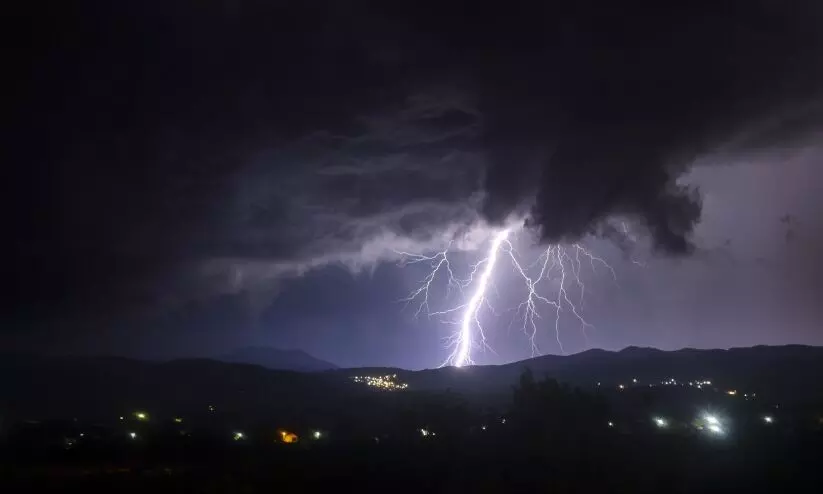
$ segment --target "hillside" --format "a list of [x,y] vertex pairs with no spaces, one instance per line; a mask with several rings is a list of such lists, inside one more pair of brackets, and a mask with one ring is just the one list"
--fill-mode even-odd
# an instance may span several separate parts
[[333,364],[316,358],[301,350],[284,350],[268,347],[245,347],[217,357],[214,360],[231,363],[240,363],[256,365],[270,369],[279,370],[288,370],[304,372],[322,371],[338,368]]
[[792,399],[812,395],[823,396],[823,347],[789,345],[785,346],[762,346],[724,350],[683,349],[675,351],[665,351],[649,348],[629,347],[620,351],[591,350],[568,356],[544,356],[498,366],[482,366],[458,369],[450,368],[423,371],[405,376],[411,386],[417,389],[442,389],[447,387],[457,391],[475,392],[505,387],[515,383],[524,369],[529,368],[537,376],[547,376],[585,388],[591,388],[599,382],[606,387],[615,387],[620,384],[631,385],[634,378],[642,385],[656,385],[670,378],[683,382],[702,379],[711,380],[716,387],[744,389],[769,394],[776,399]]
[[[529,367],[538,378],[544,375],[587,389],[615,390],[620,383],[626,386],[659,386],[663,380],[674,378],[681,382],[693,380],[711,380],[713,389],[723,391],[734,389],[764,397],[779,403],[818,401],[823,397],[823,348],[798,346],[744,348],[727,350],[683,350],[666,352],[652,349],[628,348],[618,352],[595,350],[569,356],[546,356],[504,365],[410,371],[384,368],[337,370],[307,373],[266,369],[255,365],[227,363],[204,359],[182,360],[160,363],[109,357],[75,358],[5,357],[0,362],[0,415],[15,417],[82,417],[103,419],[142,408],[160,414],[196,416],[206,414],[210,405],[228,416],[258,417],[287,416],[297,419],[313,413],[322,414],[333,412],[342,406],[363,413],[374,400],[403,400],[422,391],[436,393],[449,390],[479,402],[484,397],[507,396],[524,369]],[[397,374],[397,379],[409,385],[407,391],[396,393],[376,393],[366,385],[353,383],[352,376]]]

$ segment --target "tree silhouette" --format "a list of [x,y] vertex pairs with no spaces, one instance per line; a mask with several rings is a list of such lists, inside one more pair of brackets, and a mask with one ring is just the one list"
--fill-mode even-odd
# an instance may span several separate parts
[[572,388],[565,384],[561,385],[555,379],[547,378],[537,382],[531,370],[526,368],[520,377],[519,384],[514,387],[511,414],[512,422],[522,434],[539,439],[549,439],[568,438],[584,435],[590,435],[594,432],[601,431],[607,427],[608,411],[605,401],[595,396],[583,392],[578,388]]

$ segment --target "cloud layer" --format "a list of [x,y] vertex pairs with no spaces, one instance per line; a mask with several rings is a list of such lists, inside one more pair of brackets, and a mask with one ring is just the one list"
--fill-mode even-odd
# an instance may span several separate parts
[[23,211],[14,220],[17,241],[9,247],[22,293],[11,305],[61,302],[74,308],[107,299],[155,301],[156,294],[239,289],[335,262],[359,269],[393,257],[394,250],[427,250],[458,239],[467,250],[477,246],[492,225],[523,217],[545,242],[569,241],[600,230],[611,215],[633,218],[662,253],[683,254],[691,250],[690,236],[700,217],[700,194],[678,184],[678,178],[695,159],[733,141],[752,146],[751,129],[773,121],[770,146],[815,128],[819,112],[805,110],[821,89],[821,10],[816,2],[683,2],[607,2],[594,0],[565,5],[508,2],[504,8],[457,2],[380,6],[332,2],[260,3],[207,2],[194,11],[183,1],[108,7],[64,6],[60,15],[26,14],[37,27],[24,35],[38,57],[19,99],[20,135],[14,152],[21,169],[8,207]]

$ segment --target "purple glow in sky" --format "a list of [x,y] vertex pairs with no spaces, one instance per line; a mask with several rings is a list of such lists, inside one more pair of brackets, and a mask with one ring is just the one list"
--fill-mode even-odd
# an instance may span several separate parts
[[[222,353],[227,348],[255,345],[296,347],[340,365],[438,366],[441,362],[496,364],[548,353],[639,345],[666,349],[792,343],[823,344],[821,325],[823,226],[821,219],[823,96],[823,12],[818,1],[770,2],[691,0],[626,5],[600,0],[583,4],[505,4],[442,2],[430,10],[417,4],[345,5],[335,2],[215,2],[194,12],[183,2],[172,0],[161,8],[149,3],[67,4],[27,12],[18,42],[32,51],[10,61],[16,91],[10,113],[15,125],[6,162],[12,164],[3,198],[8,240],[2,244],[8,294],[0,300],[0,346],[14,350],[54,353],[110,353],[161,358]],[[466,279],[513,217],[526,223],[502,241],[494,269],[475,272],[484,292],[439,279],[430,287],[429,310],[422,314],[402,302],[430,272],[426,263],[403,264],[404,253],[430,256],[449,248],[450,263],[459,279]],[[542,259],[565,266],[531,290]],[[603,260],[578,270],[576,244]],[[564,273],[580,275],[565,289],[558,284]]]

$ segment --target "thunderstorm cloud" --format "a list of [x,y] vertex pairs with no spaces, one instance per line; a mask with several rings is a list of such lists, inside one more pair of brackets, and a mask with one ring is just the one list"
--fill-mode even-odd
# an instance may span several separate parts
[[60,13],[19,12],[20,38],[33,57],[15,60],[24,76],[15,108],[19,137],[12,150],[20,175],[7,196],[16,234],[7,246],[22,300],[45,302],[79,300],[96,304],[110,300],[239,290],[338,262],[355,270],[394,260],[398,250],[426,251],[454,241],[460,249],[477,249],[495,225],[523,219],[543,242],[573,241],[587,234],[614,234],[609,218],[629,218],[662,254],[685,254],[692,249],[691,235],[701,216],[701,195],[678,180],[701,156],[778,145],[817,129],[823,54],[819,2],[734,1],[524,2],[406,2],[367,6],[365,2],[175,2],[116,2],[90,16],[84,2],[62,4]]

